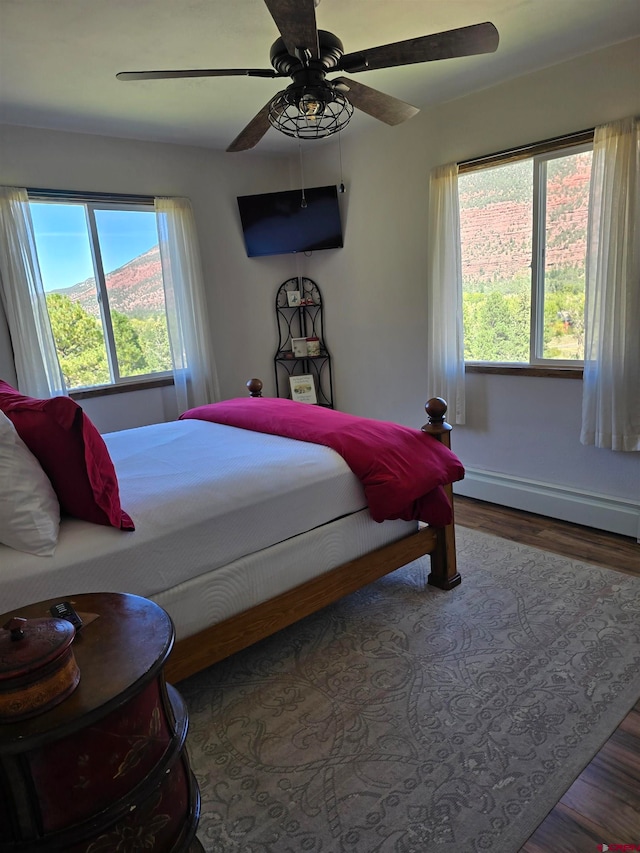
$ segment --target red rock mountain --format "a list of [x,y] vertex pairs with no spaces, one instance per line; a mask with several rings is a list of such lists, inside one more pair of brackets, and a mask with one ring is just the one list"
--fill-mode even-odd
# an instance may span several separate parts
[[[514,170],[509,181],[509,173],[490,176],[488,172],[471,173],[468,180],[464,175],[460,181],[461,231],[463,246],[463,279],[477,281],[492,281],[496,279],[508,279],[529,269],[531,262],[532,203],[531,191],[532,179],[530,167],[523,164],[521,175]],[[581,266],[585,260],[590,171],[591,160],[588,154],[563,160],[550,172],[547,187],[547,203],[546,226],[547,230],[546,265]]]
[[[164,297],[159,250],[157,245],[146,252],[106,275],[106,279],[110,308],[132,316],[143,317],[161,310],[164,304]],[[87,312],[94,316],[98,316],[95,279],[91,277],[68,288],[57,291],[70,297],[72,301],[80,303]]]

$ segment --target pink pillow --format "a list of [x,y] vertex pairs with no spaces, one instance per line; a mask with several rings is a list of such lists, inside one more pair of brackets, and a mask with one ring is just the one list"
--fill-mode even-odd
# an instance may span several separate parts
[[130,530],[134,529],[133,521],[121,507],[116,473],[104,441],[95,427],[78,404],[68,397],[57,397],[42,400],[25,396],[4,381],[0,380],[0,408],[13,423],[18,435],[37,459],[53,485],[62,511],[67,514],[90,522]]

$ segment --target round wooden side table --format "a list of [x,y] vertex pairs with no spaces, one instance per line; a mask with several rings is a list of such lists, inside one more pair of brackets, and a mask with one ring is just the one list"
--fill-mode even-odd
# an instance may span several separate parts
[[[85,622],[72,643],[80,674],[80,683],[73,693],[52,709],[26,720],[0,724],[0,853],[131,853],[146,849],[159,853],[198,853],[203,849],[195,834],[200,813],[200,794],[184,748],[189,721],[186,706],[177,690],[165,682],[163,668],[174,642],[174,629],[170,617],[161,607],[146,599],[129,594],[99,593],[74,596],[69,599]],[[15,610],[0,617],[0,626],[14,616],[36,618],[50,616],[49,607],[62,599],[52,599]]]

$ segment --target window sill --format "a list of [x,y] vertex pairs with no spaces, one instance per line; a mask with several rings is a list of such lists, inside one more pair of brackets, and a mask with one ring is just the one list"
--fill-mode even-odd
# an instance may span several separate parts
[[164,376],[152,379],[133,380],[115,385],[107,385],[73,391],[69,392],[69,396],[75,400],[79,400],[107,396],[141,390],[145,390],[173,385],[174,381],[172,376]]
[[526,376],[577,379],[582,379],[583,375],[583,371],[582,367],[570,368],[566,367],[536,366],[527,365],[475,364],[466,363],[465,366],[465,373],[488,374],[496,374]]

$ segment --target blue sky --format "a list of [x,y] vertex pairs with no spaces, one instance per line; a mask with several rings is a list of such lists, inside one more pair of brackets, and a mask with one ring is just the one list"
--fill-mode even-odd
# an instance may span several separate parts
[[[93,267],[84,205],[37,202],[30,205],[38,255],[44,287],[48,291],[71,286],[93,276]],[[110,272],[147,251],[158,242],[154,212],[136,211],[96,210],[96,218],[101,252],[105,271]]]

